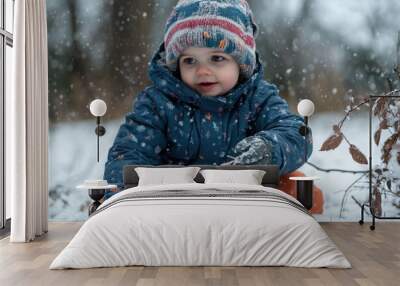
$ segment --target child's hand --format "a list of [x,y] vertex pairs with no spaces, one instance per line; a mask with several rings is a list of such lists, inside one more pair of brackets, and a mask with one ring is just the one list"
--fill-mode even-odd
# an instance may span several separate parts
[[255,136],[249,136],[240,141],[233,149],[234,154],[236,155],[230,163],[234,165],[247,165],[256,163],[269,164],[271,163],[272,156],[271,153],[272,149],[271,145],[262,139]]

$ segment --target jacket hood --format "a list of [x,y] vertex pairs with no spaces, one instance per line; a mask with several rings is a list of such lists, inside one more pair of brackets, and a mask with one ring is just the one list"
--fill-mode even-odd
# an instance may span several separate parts
[[180,101],[192,106],[197,107],[205,111],[220,112],[231,110],[242,96],[245,96],[253,91],[263,77],[263,68],[257,52],[256,55],[256,68],[252,76],[243,83],[238,84],[225,95],[215,96],[203,96],[199,93],[191,88],[173,74],[167,67],[166,63],[164,43],[161,43],[158,50],[155,53],[149,63],[149,76],[154,86],[173,101]]

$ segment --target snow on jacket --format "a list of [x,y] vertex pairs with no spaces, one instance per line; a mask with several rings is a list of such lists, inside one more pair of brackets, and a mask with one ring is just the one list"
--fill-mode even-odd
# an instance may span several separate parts
[[[133,107],[133,111],[127,114],[125,121],[120,127],[113,144],[109,151],[105,168],[104,179],[111,183],[117,184],[119,188],[123,188],[122,175],[123,166],[130,164],[151,165],[174,164],[184,165],[197,164],[219,164],[230,161],[233,149],[238,142],[246,137],[256,135],[272,144],[272,163],[279,165],[281,174],[287,173],[296,169],[304,163],[304,139],[299,133],[299,128],[303,123],[303,119],[289,111],[286,101],[279,96],[277,88],[263,79],[263,68],[257,56],[257,67],[252,77],[245,82],[237,85],[225,95],[209,97],[202,96],[173,75],[165,66],[164,47],[162,43],[149,64],[149,75],[153,84],[142,91],[137,97]],[[308,144],[308,156],[311,156],[312,146],[311,135]]]

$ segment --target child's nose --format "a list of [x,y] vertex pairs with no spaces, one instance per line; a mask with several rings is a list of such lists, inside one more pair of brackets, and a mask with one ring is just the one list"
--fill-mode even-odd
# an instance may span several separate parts
[[200,64],[197,69],[197,75],[201,76],[202,75],[210,75],[212,73],[210,69],[207,65],[201,64]]

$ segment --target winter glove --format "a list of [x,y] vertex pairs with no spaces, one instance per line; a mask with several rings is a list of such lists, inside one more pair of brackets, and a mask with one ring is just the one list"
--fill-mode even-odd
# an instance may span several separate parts
[[262,139],[256,136],[249,136],[238,142],[236,146],[234,147],[233,152],[234,156],[230,157],[234,160],[228,162],[224,164],[239,165],[262,164],[270,164],[272,160],[272,146]]

